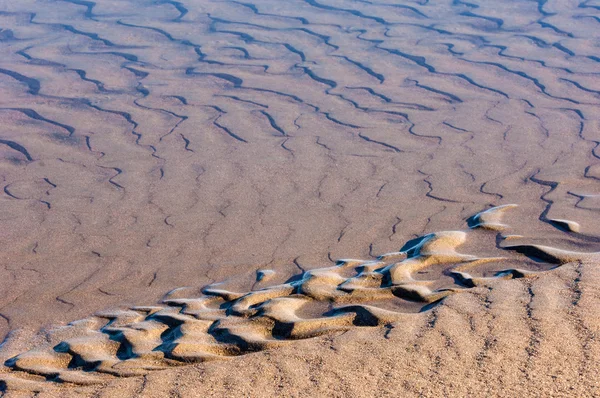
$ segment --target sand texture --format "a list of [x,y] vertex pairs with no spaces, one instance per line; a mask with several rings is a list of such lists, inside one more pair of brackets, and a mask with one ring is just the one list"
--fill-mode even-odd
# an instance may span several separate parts
[[593,0],[243,0],[0,0],[0,350],[0,394],[8,397],[401,396],[600,396],[600,153],[600,2]]

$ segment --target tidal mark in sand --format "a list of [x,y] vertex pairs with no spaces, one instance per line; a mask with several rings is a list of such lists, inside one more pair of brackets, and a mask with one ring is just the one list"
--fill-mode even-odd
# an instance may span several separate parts
[[31,78],[10,70],[0,68],[0,73],[11,77],[16,80],[27,85],[29,90],[27,91],[33,95],[38,95],[40,88],[40,82],[36,79]]
[[16,151],[20,152],[29,161],[33,161],[33,159],[25,147],[13,141],[6,140],[2,139],[0,139],[0,144],[3,144]]
[[390,144],[372,139],[365,135],[359,132],[358,136],[362,139],[368,142],[377,144],[385,147],[392,150],[397,153],[404,152],[399,148]]

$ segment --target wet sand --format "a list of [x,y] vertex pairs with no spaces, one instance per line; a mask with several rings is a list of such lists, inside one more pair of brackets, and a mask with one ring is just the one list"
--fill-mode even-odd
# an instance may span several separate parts
[[600,207],[599,116],[600,72],[598,50],[600,3],[593,1],[442,1],[292,0],[288,1],[54,0],[0,1],[0,217],[2,221],[0,263],[0,391],[8,396],[343,396],[595,396],[599,393],[600,228],[596,220]]

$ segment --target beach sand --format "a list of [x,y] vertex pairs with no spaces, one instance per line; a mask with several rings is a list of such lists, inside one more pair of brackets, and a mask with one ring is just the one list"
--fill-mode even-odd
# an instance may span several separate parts
[[600,91],[598,46],[600,3],[594,1],[390,0],[255,0],[251,2],[196,0],[0,0],[0,221],[0,393],[8,397],[393,396],[600,396],[600,273],[599,106]]

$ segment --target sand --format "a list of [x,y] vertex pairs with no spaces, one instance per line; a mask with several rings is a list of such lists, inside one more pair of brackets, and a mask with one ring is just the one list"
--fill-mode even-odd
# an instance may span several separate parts
[[600,87],[597,44],[600,4],[594,1],[388,0],[191,1],[151,0],[0,0],[0,221],[0,393],[8,397],[323,396],[600,396],[600,307],[599,146]]

